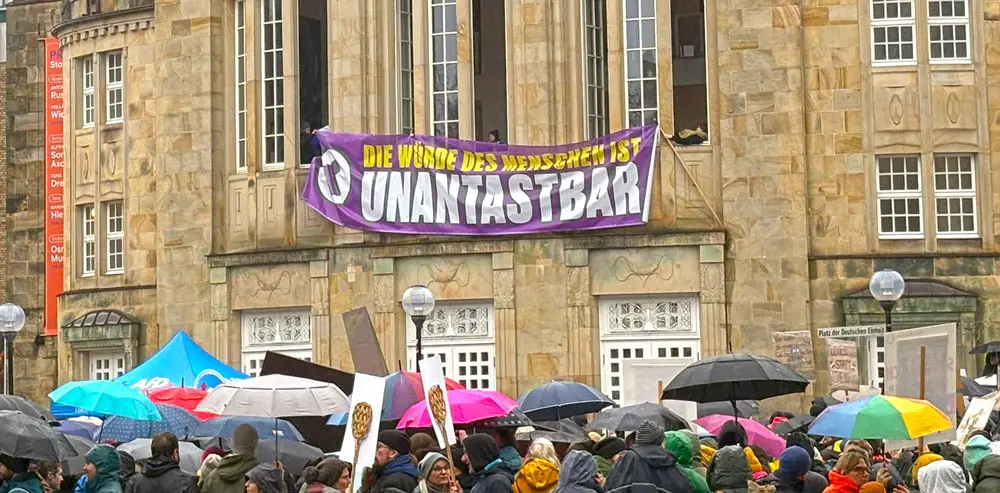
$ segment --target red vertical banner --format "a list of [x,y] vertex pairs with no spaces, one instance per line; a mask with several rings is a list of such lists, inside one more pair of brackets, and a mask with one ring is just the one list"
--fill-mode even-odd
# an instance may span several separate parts
[[64,121],[64,92],[63,57],[57,38],[48,37],[45,41],[46,120],[45,131],[46,216],[45,227],[45,295],[44,332],[46,336],[58,335],[58,322],[57,299],[63,288],[64,248],[64,170],[65,158],[63,129]]

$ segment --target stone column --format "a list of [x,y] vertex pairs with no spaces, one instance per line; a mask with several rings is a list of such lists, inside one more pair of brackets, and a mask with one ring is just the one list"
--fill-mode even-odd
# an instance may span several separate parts
[[700,250],[700,271],[701,275],[700,310],[701,358],[706,358],[727,353],[726,305],[725,290],[724,245],[701,245]]
[[373,263],[374,273],[375,309],[373,325],[388,367],[392,368],[397,360],[397,329],[396,325],[398,301],[395,296],[394,258],[376,258]]
[[230,322],[231,316],[227,267],[212,267],[209,272],[209,277],[211,297],[211,320],[214,336],[211,347],[209,351],[222,361],[233,364],[234,360],[229,350],[231,346]]
[[566,254],[566,317],[568,368],[568,376],[573,379],[600,388],[600,373],[595,365],[596,353],[594,345],[596,328],[592,322],[594,301],[590,287],[589,249],[567,249]]
[[313,361],[326,365],[330,363],[331,358],[330,335],[330,314],[329,305],[330,297],[329,260],[324,260],[310,261],[311,320],[311,325],[313,349]]
[[519,390],[517,386],[518,368],[517,361],[517,337],[514,304],[515,293],[514,288],[513,253],[509,252],[492,253],[494,308],[495,353],[495,366],[497,386],[497,390],[508,395],[519,395]]

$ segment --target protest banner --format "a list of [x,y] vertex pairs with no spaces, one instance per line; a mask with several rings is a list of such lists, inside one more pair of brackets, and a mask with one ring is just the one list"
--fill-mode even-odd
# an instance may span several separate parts
[[860,381],[857,358],[857,344],[853,341],[830,339],[827,342],[827,349],[828,371],[831,390],[839,390],[856,392],[860,390]]
[[659,133],[657,124],[623,130],[592,141],[557,146],[517,146],[425,136],[347,134],[322,131],[317,134],[324,153],[313,161],[301,199],[320,214],[337,225],[387,233],[469,235],[502,235],[615,228],[645,224],[648,219]]

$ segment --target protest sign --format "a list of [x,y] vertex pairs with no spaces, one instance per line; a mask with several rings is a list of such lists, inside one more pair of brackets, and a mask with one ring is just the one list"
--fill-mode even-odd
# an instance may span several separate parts
[[775,359],[789,366],[806,378],[812,378],[814,371],[814,358],[812,342],[812,336],[810,331],[794,331],[790,332],[777,332],[773,333]]
[[359,373],[355,377],[351,406],[343,442],[340,453],[340,458],[345,461],[353,461],[352,492],[360,490],[364,474],[364,470],[374,464],[384,395],[385,378]]
[[[444,449],[457,443],[453,420],[441,361],[437,355],[433,355],[418,361],[424,392],[425,402],[428,407],[428,413],[431,417],[436,437],[440,447]],[[439,422],[438,418],[443,418]]]
[[[885,395],[913,398],[921,398],[921,367],[923,366],[924,393],[923,398],[932,403],[956,424],[957,401],[956,397],[957,387],[956,368],[957,336],[956,323],[895,331],[885,334],[885,365],[886,369]],[[941,443],[956,439],[956,430],[953,426],[950,430],[923,437],[926,444]],[[903,448],[915,445],[917,441],[887,442],[887,448]],[[921,366],[921,348],[924,347],[924,364]]]
[[849,341],[833,339],[827,339],[827,349],[828,371],[831,390],[859,391],[860,380],[857,359],[857,344],[853,341]]
[[984,429],[988,423],[990,415],[996,406],[1000,393],[995,392],[990,396],[973,398],[970,403],[956,433],[956,439],[959,443],[964,445],[969,435],[972,431]]
[[691,363],[695,362],[694,358],[673,358],[669,360],[649,358],[645,359],[622,359],[622,405],[631,405],[652,402],[658,402],[682,417],[690,421],[698,418],[697,411],[697,403],[688,401],[660,400],[660,395],[663,387],[669,385],[673,378]]

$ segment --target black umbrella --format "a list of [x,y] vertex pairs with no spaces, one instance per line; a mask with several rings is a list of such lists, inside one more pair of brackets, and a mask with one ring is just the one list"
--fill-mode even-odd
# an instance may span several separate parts
[[31,402],[21,397],[13,395],[0,395],[0,410],[5,411],[18,411],[28,416],[46,421],[50,424],[58,424],[58,422],[47,413]]
[[678,373],[663,391],[661,399],[700,402],[731,401],[734,414],[739,412],[735,401],[750,399],[758,400],[785,395],[804,392],[810,382],[790,367],[768,357],[742,353],[733,353],[714,357],[692,363]]
[[[697,403],[697,413],[699,418],[711,415],[728,415],[732,413],[733,407],[732,402],[726,401],[717,401],[719,402]],[[750,419],[759,415],[759,403],[755,400],[740,400],[735,403],[740,417]]]
[[984,396],[996,391],[996,388],[979,384],[973,378],[965,377],[961,377],[961,385],[959,391],[963,395],[970,397],[979,397]]
[[649,420],[660,424],[666,431],[686,429],[690,429],[688,421],[662,405],[653,403],[642,403],[634,405],[609,409],[601,412],[592,422],[587,425],[588,430],[609,430],[625,432],[636,430],[642,422]]
[[64,472],[69,475],[76,475],[80,474],[85,464],[85,455],[95,444],[91,440],[81,437],[73,435],[64,435],[78,455],[74,457],[65,458],[60,462]]
[[508,415],[480,421],[466,425],[457,425],[458,428],[516,428],[529,426],[550,431],[554,431],[534,421],[517,408],[514,408]]
[[44,421],[17,411],[0,411],[0,454],[16,458],[44,460],[59,460],[77,455],[76,451],[65,436],[55,431]]
[[[566,418],[556,422],[541,422],[534,425],[535,431],[517,433],[515,438],[519,441],[533,441],[539,438],[545,438],[554,443],[565,443],[569,444],[588,439],[586,431],[571,419]],[[549,429],[554,431],[544,431],[543,427]]]
[[301,474],[308,462],[314,459],[324,457],[324,452],[318,448],[302,442],[281,441],[277,448],[277,459],[275,458],[276,444],[274,440],[259,441],[256,451],[257,459],[265,463],[278,460],[286,471],[297,477]]
[[1000,341],[992,341],[976,346],[970,350],[970,354],[1000,353]]
[[812,423],[815,418],[809,415],[799,415],[788,420],[777,424],[773,427],[772,431],[779,436],[783,436],[802,429]]
[[529,417],[535,420],[545,420],[556,421],[561,419],[600,411],[610,406],[616,406],[615,402],[595,388],[581,383],[569,381],[553,381],[535,388],[527,392],[518,399],[518,407]]

